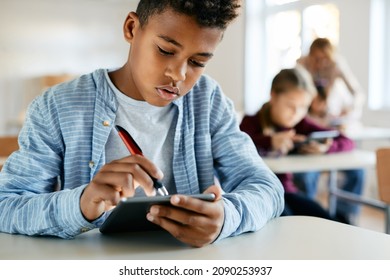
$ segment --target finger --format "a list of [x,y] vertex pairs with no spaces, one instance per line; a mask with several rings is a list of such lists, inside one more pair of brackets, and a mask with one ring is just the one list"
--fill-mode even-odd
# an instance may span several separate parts
[[321,153],[321,146],[323,145],[316,143],[318,144],[314,144],[308,145],[305,147],[305,153],[310,154],[317,154]]
[[215,199],[214,200],[216,201],[222,199],[222,194],[223,192],[221,187],[216,185],[212,185],[206,189],[203,193],[207,194],[209,193],[213,193],[215,195]]
[[187,226],[178,224],[168,219],[162,218],[157,218],[154,222],[163,228],[178,240],[182,242],[190,245],[196,247],[201,247],[209,244],[216,239],[212,237],[206,238],[203,236],[209,236],[208,234],[204,234],[201,232],[199,232],[197,228]]
[[188,210],[189,211],[197,213],[208,216],[213,214],[214,212],[214,205],[215,201],[212,202],[199,199],[184,195],[180,195],[176,194],[178,195],[173,195],[170,200],[170,201],[173,206]]
[[307,138],[307,136],[300,134],[296,134],[292,139],[293,141],[298,142],[302,142],[306,140]]
[[323,153],[322,154],[327,152],[329,148],[330,147],[326,144],[320,144],[317,149],[318,154],[319,153]]
[[147,219],[150,221],[158,225],[167,231],[173,236],[180,241],[196,247],[201,247],[214,241],[219,234],[215,231],[210,231],[210,227],[206,227],[207,231],[204,228],[191,225],[186,225],[170,219],[160,216],[155,216],[148,212]]
[[123,163],[121,162],[130,163],[135,163],[141,166],[149,175],[153,177],[161,180],[163,178],[163,174],[162,172],[155,164],[145,157],[140,155],[133,155],[117,160],[112,162],[116,162]]
[[294,147],[294,142],[291,140],[289,140],[285,142],[285,144],[287,151],[289,151],[293,149]]
[[92,221],[99,217],[103,212],[108,210],[110,205],[117,205],[120,200],[120,192],[108,185],[96,184],[91,182],[84,190],[80,198],[80,208],[83,215],[87,220]]
[[136,184],[133,178],[132,174],[125,172],[101,172],[94,178],[92,182],[97,186],[106,186],[112,188],[120,194],[120,197],[128,197],[133,196],[135,192]]
[[127,163],[132,164],[136,164],[134,172],[141,171],[138,167],[139,166],[144,172],[139,173],[140,177],[135,173],[133,179],[139,183],[134,185],[138,186],[138,185],[142,186],[147,196],[152,196],[156,195],[156,192],[152,178],[161,179],[163,178],[163,174],[161,170],[152,162],[146,158],[142,156],[138,155],[133,155],[120,159],[112,163],[120,164]]
[[111,188],[120,193],[120,197],[128,197],[134,195],[135,189],[134,181],[131,173],[125,172],[108,172],[100,171],[92,180],[91,184],[94,184],[94,188],[101,186],[106,186]]
[[158,206],[152,207],[150,211],[153,215],[157,216],[162,216],[170,219],[182,224],[205,227],[213,226],[214,223],[217,226],[222,226],[224,213],[223,201],[221,199],[212,201],[214,202],[205,201],[187,196],[178,195],[174,195],[171,199],[171,204],[176,207],[162,206]]
[[331,146],[333,143],[333,139],[332,138],[328,138],[327,140],[326,138],[326,145]]
[[189,211],[185,209],[169,206],[154,205],[150,209],[149,214],[156,218],[164,218],[174,222],[181,225],[186,225],[194,227],[210,227],[212,223],[212,220],[204,215]]
[[137,163],[131,163],[123,162],[115,161],[117,162],[112,162],[103,168],[99,172],[95,177],[94,180],[95,181],[102,184],[108,184],[114,186],[119,186],[123,192],[123,196],[127,197],[133,195],[135,189],[139,184],[143,187],[148,195],[154,195],[155,191],[153,187],[153,181],[149,174]]
[[291,138],[295,136],[296,135],[296,131],[293,129],[291,129],[287,131],[286,134],[288,136]]

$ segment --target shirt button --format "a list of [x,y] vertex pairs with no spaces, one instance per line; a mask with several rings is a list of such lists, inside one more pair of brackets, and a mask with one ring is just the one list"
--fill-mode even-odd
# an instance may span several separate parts
[[85,232],[89,231],[89,228],[85,227],[84,227],[80,229],[81,233],[85,233]]
[[95,165],[94,161],[90,161],[89,164],[89,168],[93,168]]
[[103,126],[107,126],[105,127],[110,126],[110,121],[105,120],[104,122],[103,120]]

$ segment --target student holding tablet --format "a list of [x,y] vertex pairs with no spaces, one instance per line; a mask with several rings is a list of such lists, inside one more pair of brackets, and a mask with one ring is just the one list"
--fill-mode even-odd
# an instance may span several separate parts
[[[354,146],[353,142],[342,134],[320,126],[310,121],[306,116],[311,102],[316,94],[316,90],[306,70],[300,67],[292,69],[283,69],[273,78],[271,89],[271,97],[269,102],[265,103],[259,111],[253,116],[246,115],[242,121],[240,127],[243,131],[249,134],[256,146],[259,153],[264,156],[281,156],[292,153],[311,154],[320,154],[351,150]],[[287,174],[277,174],[285,189],[285,196],[286,206],[285,215],[301,215],[318,216],[326,218],[325,210],[321,210],[319,205],[300,191],[294,183],[293,174],[289,173]],[[340,221],[346,221],[342,216]],[[312,133],[318,134],[315,138]]]
[[[26,120],[19,137],[20,150],[11,155],[0,174],[0,231],[31,235],[52,235],[64,238],[71,238],[85,231],[102,226],[110,211],[123,199],[134,196],[154,196],[156,191],[154,182],[160,179],[171,196],[169,205],[152,205],[146,219],[170,233],[179,240],[192,246],[201,247],[221,239],[262,228],[270,219],[280,216],[284,205],[282,184],[260,158],[250,138],[239,129],[232,102],[225,97],[219,85],[211,78],[203,74],[206,65],[213,56],[229,23],[237,16],[241,1],[237,0],[185,0],[140,0],[136,11],[128,14],[123,29],[125,40],[131,45],[127,61],[118,69],[101,69],[72,81],[53,87],[33,101],[29,108]],[[115,124],[125,128],[142,148],[143,155],[130,155],[115,129]],[[188,196],[188,194],[213,193],[216,198],[211,202]]]

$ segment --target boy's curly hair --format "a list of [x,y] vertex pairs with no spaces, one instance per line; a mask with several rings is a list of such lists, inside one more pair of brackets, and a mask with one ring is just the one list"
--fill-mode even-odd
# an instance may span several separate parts
[[169,8],[178,13],[187,15],[193,17],[201,27],[207,27],[225,29],[230,22],[238,16],[238,7],[239,9],[241,0],[140,0],[136,12],[139,17],[141,26],[145,25],[150,17],[156,14],[160,13]]

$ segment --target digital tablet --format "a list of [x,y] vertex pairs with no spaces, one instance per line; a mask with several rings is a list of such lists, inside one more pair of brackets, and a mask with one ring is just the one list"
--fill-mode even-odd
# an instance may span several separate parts
[[[113,233],[126,232],[139,231],[160,230],[162,228],[150,222],[145,218],[152,205],[166,205],[170,204],[170,199],[172,195],[167,196],[141,197],[133,197],[122,200],[120,202],[112,211],[99,229],[101,233],[106,234]],[[203,194],[187,195],[190,197],[196,198],[208,201],[212,201],[216,198],[214,194],[210,193],[211,194]]]
[[324,140],[338,137],[340,134],[341,133],[337,130],[330,130],[328,131],[320,131],[312,132],[308,137],[308,141],[316,140],[317,141],[324,141]]
[[310,133],[307,137],[305,141],[299,142],[294,143],[294,147],[297,148],[301,147],[302,145],[307,144],[312,141],[316,141],[322,143],[326,141],[326,139],[332,139],[337,137],[340,136],[340,132],[337,130],[331,130],[327,131],[317,131]]

